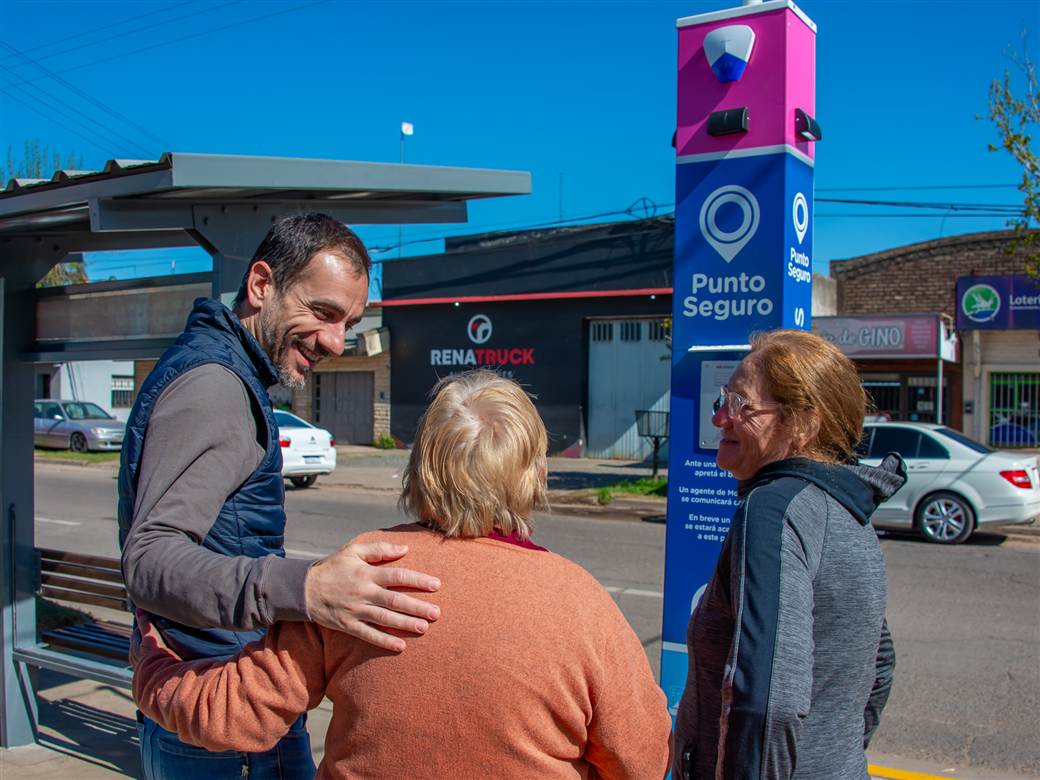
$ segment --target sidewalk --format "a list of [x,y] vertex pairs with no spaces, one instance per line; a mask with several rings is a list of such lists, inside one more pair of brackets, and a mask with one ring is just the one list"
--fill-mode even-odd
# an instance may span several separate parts
[[[616,495],[606,506],[598,502],[598,489],[621,482],[651,477],[652,469],[648,462],[553,457],[548,459],[548,475],[549,498],[552,511],[563,514],[594,515],[605,519],[665,521],[665,498]],[[395,494],[400,493],[402,475],[409,457],[408,450],[380,450],[365,446],[337,446],[337,468],[332,474],[319,477],[317,485]],[[667,468],[658,469],[658,478],[667,479]]]
[[[30,779],[35,780],[110,780],[114,778],[141,777],[135,711],[129,691],[90,681],[71,678],[54,672],[39,671],[37,686],[41,729],[38,744],[0,751],[0,780]],[[927,762],[871,753],[871,777],[877,780],[936,780],[954,778],[958,780],[1024,780],[1025,776],[1005,772],[933,765]],[[307,717],[316,764],[323,757],[325,736],[331,717],[331,703],[327,699]]]

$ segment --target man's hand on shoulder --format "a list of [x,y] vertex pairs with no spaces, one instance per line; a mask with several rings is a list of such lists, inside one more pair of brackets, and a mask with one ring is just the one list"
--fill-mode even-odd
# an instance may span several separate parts
[[405,648],[405,640],[382,631],[379,627],[392,628],[417,634],[424,634],[441,613],[437,606],[389,588],[403,587],[432,593],[440,588],[437,578],[402,568],[376,566],[372,564],[400,559],[407,553],[407,547],[383,542],[361,544],[345,545],[309,568],[305,584],[307,613],[310,620],[329,629],[341,631],[385,650],[400,652]]

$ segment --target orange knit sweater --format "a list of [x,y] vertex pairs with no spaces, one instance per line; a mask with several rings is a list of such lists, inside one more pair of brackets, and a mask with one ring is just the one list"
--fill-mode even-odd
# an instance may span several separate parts
[[663,778],[669,767],[670,720],[664,695],[653,679],[640,642],[608,594],[584,569],[555,554],[488,539],[450,540],[414,524],[360,536],[356,542],[384,540],[409,545],[409,556],[395,564],[438,575],[443,585],[438,594],[414,594],[437,602],[443,615],[422,638],[409,637],[407,649],[398,656],[309,623],[277,623],[262,642],[252,644],[228,662],[181,662],[167,651],[147,642],[136,660],[134,694],[140,710],[184,740],[214,750],[262,751],[274,745],[301,712],[317,706],[326,694],[334,706],[318,778]]

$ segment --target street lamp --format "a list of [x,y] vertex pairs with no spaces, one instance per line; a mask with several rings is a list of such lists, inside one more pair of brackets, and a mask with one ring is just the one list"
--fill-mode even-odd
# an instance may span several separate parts
[[[400,163],[404,165],[405,159],[405,138],[414,135],[414,125],[410,122],[401,122],[400,129]],[[399,224],[398,249],[398,258],[400,259],[402,253],[403,239],[403,224]]]

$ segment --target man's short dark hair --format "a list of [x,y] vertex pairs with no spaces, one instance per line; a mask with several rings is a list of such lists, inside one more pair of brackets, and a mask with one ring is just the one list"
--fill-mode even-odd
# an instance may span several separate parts
[[358,275],[369,276],[371,265],[370,256],[362,241],[352,230],[330,216],[320,213],[303,213],[282,218],[273,225],[255,252],[243,278],[234,302],[236,308],[246,300],[246,285],[249,273],[254,264],[260,261],[266,262],[272,269],[275,286],[279,293],[284,293],[296,282],[312,258],[319,252],[334,252],[343,256]]

